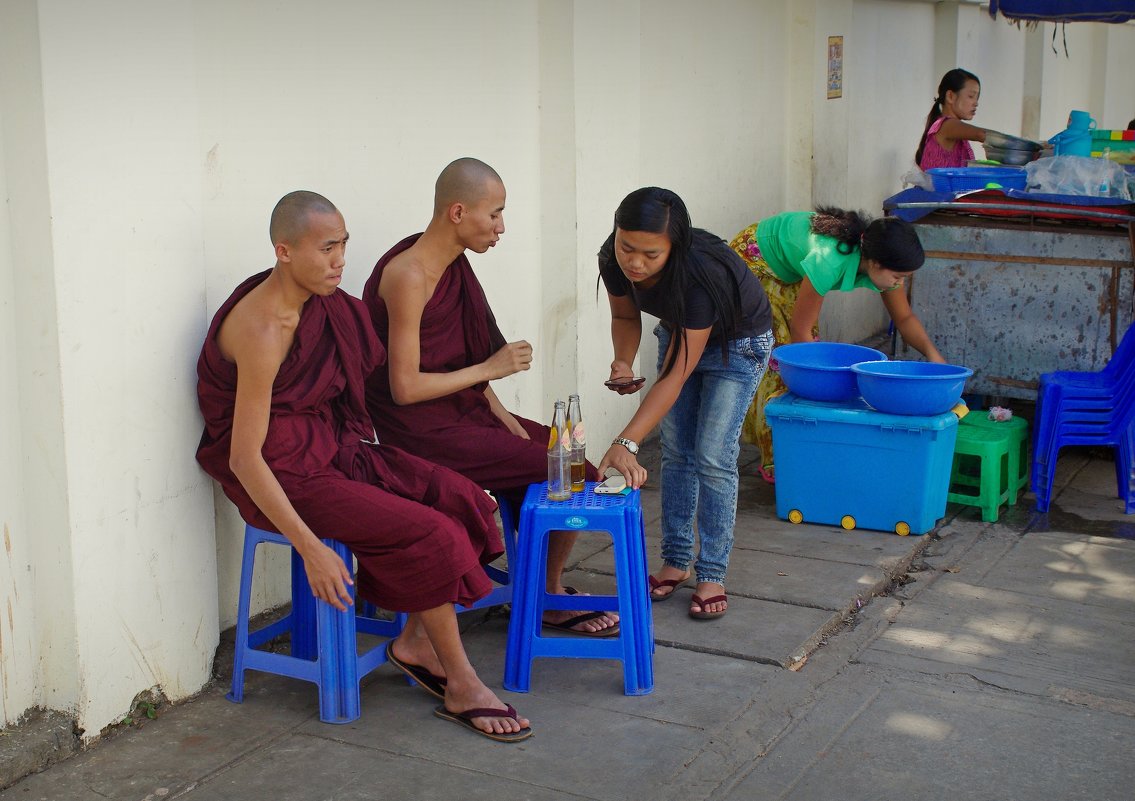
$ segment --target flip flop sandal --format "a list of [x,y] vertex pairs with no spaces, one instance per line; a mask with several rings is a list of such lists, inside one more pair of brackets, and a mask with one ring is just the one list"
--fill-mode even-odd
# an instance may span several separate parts
[[589,612],[574,616],[561,622],[555,623],[547,621],[542,621],[542,627],[578,636],[591,637],[611,637],[619,635],[621,629],[619,624],[597,631],[581,630],[573,627],[585,622],[606,616],[606,612],[595,611],[597,612]]
[[[609,637],[616,636],[621,632],[618,623],[611,627],[597,631],[579,630],[572,628],[581,623],[607,615],[607,612],[588,612],[570,618],[559,623],[542,621],[542,625],[554,630],[563,631],[575,635],[597,637]],[[566,595],[576,595],[580,592],[574,587],[565,585],[563,589]]]
[[727,608],[716,612],[709,612],[705,611],[706,606],[720,602],[727,601],[727,596],[722,594],[703,599],[695,593],[691,599],[691,606],[695,604],[701,608],[701,611],[696,612],[691,608],[688,614],[691,618],[699,620],[710,620],[720,618],[726,614]]
[[403,673],[423,690],[440,700],[445,700],[445,693],[446,679],[435,675],[422,666],[402,662],[393,654],[392,645],[393,641],[387,642],[386,651],[387,661],[394,667]]
[[775,485],[775,479],[774,466],[771,464],[757,467],[757,473],[766,483]]
[[531,737],[533,733],[531,727],[524,727],[520,731],[505,733],[487,732],[474,725],[473,718],[482,717],[508,717],[514,720],[518,718],[516,711],[511,705],[506,704],[506,709],[475,708],[460,712],[452,712],[443,705],[436,707],[434,711],[435,716],[461,725],[476,733],[493,740],[501,742],[517,742]]
[[[678,579],[671,579],[661,580],[656,578],[652,575],[648,575],[648,579],[650,586],[649,594],[651,602],[660,602],[668,599],[674,595],[677,589],[687,586],[692,577],[689,573],[684,578]],[[655,595],[654,590],[660,588],[665,588],[672,587],[671,591],[663,595]]]

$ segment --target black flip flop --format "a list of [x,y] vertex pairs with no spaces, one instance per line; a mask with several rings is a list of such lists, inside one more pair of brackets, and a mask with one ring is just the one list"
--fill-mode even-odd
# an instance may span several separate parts
[[419,687],[439,700],[445,700],[445,693],[446,679],[435,675],[422,666],[409,664],[401,661],[393,653],[392,647],[393,641],[389,641],[386,647],[386,654],[388,662],[394,667],[402,672],[416,683]]
[[[618,623],[611,627],[597,631],[577,630],[572,627],[584,622],[606,616],[607,612],[589,612],[574,616],[564,621],[557,623],[542,621],[542,626],[555,630],[579,636],[600,637],[600,638],[617,636],[620,632],[620,627]],[[576,588],[569,586],[564,586],[564,592],[568,595],[575,595],[580,594]]]
[[572,627],[584,622],[606,616],[606,612],[597,611],[580,614],[558,623],[542,621],[543,627],[579,636],[594,637],[610,637],[617,636],[621,630],[619,624],[597,631],[580,630]]
[[508,717],[516,720],[518,717],[515,709],[507,703],[505,709],[474,708],[461,712],[452,712],[443,705],[436,707],[434,711],[435,716],[461,725],[478,734],[499,742],[517,742],[531,737],[533,733],[532,727],[525,727],[519,731],[506,733],[486,732],[473,724],[472,719],[478,717]]

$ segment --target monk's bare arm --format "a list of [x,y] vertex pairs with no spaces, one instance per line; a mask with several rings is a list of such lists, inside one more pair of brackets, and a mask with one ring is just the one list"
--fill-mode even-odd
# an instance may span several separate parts
[[303,559],[313,595],[343,610],[352,602],[346,585],[351,583],[349,572],[338,555],[319,540],[297,513],[262,454],[269,426],[273,383],[290,343],[285,344],[280,325],[264,317],[251,314],[241,314],[237,307],[224,322],[219,337],[222,351],[237,364],[237,384],[229,465],[233,472],[257,507],[292,544]]
[[447,373],[421,372],[420,328],[422,315],[429,296],[426,280],[423,274],[411,265],[395,261],[387,267],[380,283],[379,293],[386,305],[389,319],[388,358],[391,392],[395,404],[404,405],[445,396],[483,382],[504,377],[529,368],[532,356],[531,346],[523,341],[508,343],[484,362]]

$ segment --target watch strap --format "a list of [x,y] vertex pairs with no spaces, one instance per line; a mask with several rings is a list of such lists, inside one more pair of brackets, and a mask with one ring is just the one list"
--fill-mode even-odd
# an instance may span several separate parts
[[624,446],[630,453],[637,455],[640,446],[634,441],[624,437],[618,437],[613,440],[612,445],[616,444]]

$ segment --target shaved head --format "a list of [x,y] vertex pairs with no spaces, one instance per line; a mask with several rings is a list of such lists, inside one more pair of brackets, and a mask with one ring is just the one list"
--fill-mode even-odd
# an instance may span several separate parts
[[313,214],[327,214],[338,213],[336,207],[323,196],[311,191],[300,190],[289,193],[279,200],[272,213],[270,221],[270,235],[273,245],[280,243],[294,244],[307,232],[309,216]]
[[435,184],[434,212],[435,216],[443,213],[452,204],[458,202],[473,203],[482,198],[487,192],[488,187],[495,183],[503,185],[503,181],[494,169],[480,160],[469,157],[464,157],[453,161],[443,169]]

